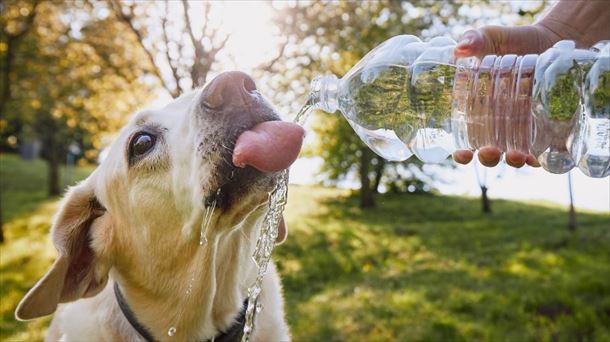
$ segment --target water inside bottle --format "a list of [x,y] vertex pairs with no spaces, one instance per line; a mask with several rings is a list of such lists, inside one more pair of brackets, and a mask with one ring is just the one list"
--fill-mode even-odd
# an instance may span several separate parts
[[451,115],[452,95],[456,65],[421,62],[408,67],[400,65],[383,65],[364,68],[350,77],[346,93],[339,100],[340,106],[346,110],[345,115],[356,132],[371,149],[386,159],[396,161],[402,161],[414,154],[423,161],[434,162],[442,161],[456,149],[451,136]]

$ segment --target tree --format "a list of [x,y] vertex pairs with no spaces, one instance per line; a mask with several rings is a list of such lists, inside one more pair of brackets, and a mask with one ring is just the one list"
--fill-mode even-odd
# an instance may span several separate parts
[[483,177],[480,177],[479,172],[478,165],[478,161],[473,161],[473,166],[475,171],[475,175],[478,183],[481,190],[481,209],[484,214],[488,214],[492,213],[491,202],[488,196],[488,173],[486,168],[483,169]]
[[[13,8],[9,9],[5,3],[0,3],[0,13],[3,13],[1,21],[0,39],[1,49],[3,55],[1,76],[2,82],[0,96],[0,129],[4,129],[7,124],[4,119],[5,115],[5,106],[11,98],[11,71],[13,67],[15,51],[25,34],[31,29],[36,13],[37,2],[20,8]],[[2,215],[2,207],[0,202],[0,243],[5,242]]]
[[[131,49],[132,41],[120,34],[120,27],[89,3],[32,2],[19,1],[8,3],[8,12],[20,12],[35,11],[35,19],[31,20],[32,28],[22,36],[22,43],[13,50],[14,62],[3,66],[3,78],[10,78],[10,101],[4,104],[3,120],[14,123],[14,127],[32,127],[43,144],[42,156],[48,163],[48,191],[51,196],[59,194],[61,190],[59,182],[59,167],[66,153],[67,146],[72,142],[77,142],[85,152],[85,157],[93,160],[105,132],[114,131],[123,124],[128,113],[134,110],[146,97],[150,87],[142,83],[143,71],[138,66],[141,58],[136,50]],[[7,30],[12,23],[8,20],[2,24]],[[3,139],[11,132],[1,131]]]
[[573,193],[572,178],[571,173],[570,171],[567,175],[568,181],[568,188],[570,203],[569,207],[568,226],[569,230],[574,232],[577,228],[578,224],[577,225],[576,213],[574,205],[574,198]]
[[192,3],[186,0],[176,2],[167,0],[155,2],[126,2],[118,0],[108,0],[107,2],[116,18],[135,36],[138,45],[145,53],[149,71],[158,78],[162,85],[174,99],[186,91],[205,85],[208,75],[216,61],[216,56],[224,47],[230,36],[219,34],[219,28],[209,23],[214,10],[211,1],[197,2],[202,8],[198,15],[202,15],[205,19],[202,27],[197,27],[191,19],[193,15]]
[[0,117],[4,116],[4,112],[5,104],[11,99],[11,71],[13,67],[15,52],[18,48],[18,46],[25,34],[29,32],[33,25],[36,14],[36,8],[39,2],[34,2],[30,4],[26,3],[19,7],[15,6],[8,7],[5,3],[0,4],[0,11],[3,15],[1,20],[2,26],[0,33],[3,43],[2,78],[2,90],[0,94]]

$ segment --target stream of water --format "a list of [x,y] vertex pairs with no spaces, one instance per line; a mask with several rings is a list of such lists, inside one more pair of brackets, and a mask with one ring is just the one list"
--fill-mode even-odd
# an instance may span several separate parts
[[[264,218],[262,226],[253,256],[254,262],[258,265],[258,270],[256,278],[253,284],[248,290],[248,303],[246,311],[246,320],[243,332],[242,342],[249,342],[254,328],[254,321],[255,315],[263,309],[262,304],[257,301],[261,290],[262,279],[266,272],[268,266],[278,233],[278,228],[286,204],[287,198],[289,175],[288,170],[283,170],[280,175],[275,188],[269,194],[268,211]],[[312,99],[310,98],[295,117],[294,122],[300,125],[304,125],[309,115],[312,104]]]

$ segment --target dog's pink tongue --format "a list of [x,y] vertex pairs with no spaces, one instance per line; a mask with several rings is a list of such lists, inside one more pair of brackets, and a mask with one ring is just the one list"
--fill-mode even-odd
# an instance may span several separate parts
[[278,121],[269,121],[258,124],[252,129],[244,132],[238,137],[233,154],[233,164],[238,167],[244,167],[249,165],[263,172],[276,172],[287,168],[296,160],[302,145],[304,135],[304,131],[302,127],[293,123]]

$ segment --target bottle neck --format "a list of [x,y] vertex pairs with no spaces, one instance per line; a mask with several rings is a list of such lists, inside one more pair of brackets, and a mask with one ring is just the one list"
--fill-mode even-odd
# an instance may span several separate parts
[[339,79],[333,75],[328,75],[317,77],[311,82],[310,91],[310,101],[312,108],[322,110],[326,112],[333,113],[338,110],[339,102],[338,104]]

